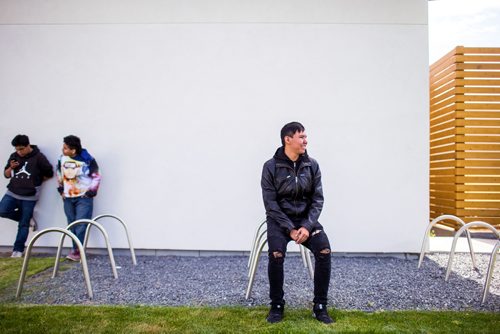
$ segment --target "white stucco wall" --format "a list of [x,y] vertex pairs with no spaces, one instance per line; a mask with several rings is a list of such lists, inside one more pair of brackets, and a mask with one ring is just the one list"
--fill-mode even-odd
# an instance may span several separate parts
[[[279,130],[284,123],[298,119],[305,125],[309,138],[309,153],[320,162],[326,203],[321,219],[336,252],[417,252],[428,217],[428,87],[427,0],[250,1],[44,1],[0,1],[0,158],[3,164],[13,150],[9,143],[17,133],[27,133],[55,165],[65,135],[76,133],[100,165],[103,178],[94,213],[114,213],[123,217],[130,227],[136,249],[247,250],[256,225],[265,218],[260,189],[261,167],[279,145]],[[54,178],[44,184],[42,196],[35,210],[41,228],[67,225]],[[0,246],[12,245],[18,225],[0,217]],[[104,222],[114,247],[127,247],[126,239],[119,226]],[[39,246],[56,246],[58,235],[41,238]],[[104,245],[96,231],[89,245]],[[1,178],[0,189],[5,189],[8,180]]]

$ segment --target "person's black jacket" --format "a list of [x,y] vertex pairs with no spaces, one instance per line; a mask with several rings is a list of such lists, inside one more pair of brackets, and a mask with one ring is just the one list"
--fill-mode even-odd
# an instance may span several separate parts
[[269,160],[264,164],[262,173],[261,184],[267,219],[274,221],[289,233],[290,230],[304,227],[310,232],[319,225],[318,219],[322,210],[324,200],[322,191],[321,174],[318,163],[307,155],[307,152],[299,157],[295,163],[288,158],[284,152],[284,147],[279,147],[273,158]]
[[12,193],[22,196],[32,196],[36,194],[36,187],[40,186],[45,178],[51,178],[53,175],[53,168],[44,155],[40,151],[36,145],[31,145],[32,152],[23,157],[22,157],[15,152],[11,154],[4,169],[4,171],[9,167],[10,161],[14,159],[19,162],[19,166],[14,170],[14,174],[10,179],[10,181],[7,187]]

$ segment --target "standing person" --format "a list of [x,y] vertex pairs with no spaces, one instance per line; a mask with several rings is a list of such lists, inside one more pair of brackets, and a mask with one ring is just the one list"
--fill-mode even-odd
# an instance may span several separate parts
[[310,249],[315,256],[313,315],[319,321],[328,324],[333,322],[327,311],[328,292],[331,272],[331,250],[329,240],[322,226],[318,221],[324,202],[322,190],[321,175],[318,163],[306,154],[307,138],[304,126],[297,122],[292,122],[285,125],[281,131],[282,146],[278,148],[273,158],[267,161],[263,167],[261,182],[263,197],[267,220],[267,237],[269,252],[268,274],[270,287],[271,308],[267,317],[267,322],[276,323],[283,319],[285,301],[283,288],[284,276],[283,266],[288,243],[292,240]]
[[[63,143],[62,154],[58,161],[57,169],[58,183],[59,185],[58,190],[63,199],[64,205],[64,210],[68,224],[80,219],[92,219],[93,207],[93,198],[96,196],[101,178],[96,160],[82,147],[80,139],[76,136],[70,135],[63,138]],[[85,235],[87,224],[80,224],[73,227],[72,231],[78,238],[83,243]],[[73,261],[80,261],[80,254],[77,246],[73,241],[73,248],[66,258]]]
[[30,222],[33,219],[33,230],[36,230],[36,223],[33,218],[34,208],[39,197],[40,189],[42,182],[53,176],[53,168],[45,156],[40,151],[36,145],[31,145],[28,136],[19,134],[12,139],[11,144],[15,147],[15,152],[11,154],[4,169],[4,174],[5,178],[10,178],[7,190],[0,203],[0,217],[8,218],[18,222],[18,230],[11,257],[16,258],[22,257],[29,232]]

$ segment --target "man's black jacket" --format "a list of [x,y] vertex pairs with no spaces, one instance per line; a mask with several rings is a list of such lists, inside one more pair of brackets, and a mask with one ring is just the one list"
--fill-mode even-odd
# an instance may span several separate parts
[[53,177],[53,167],[48,161],[44,154],[40,152],[39,148],[35,145],[31,145],[32,152],[23,157],[22,157],[16,152],[11,154],[4,168],[4,172],[10,165],[10,160],[16,160],[19,162],[19,166],[14,171],[14,172],[7,187],[12,193],[22,196],[32,196],[36,194],[36,188],[40,186],[45,179]]
[[261,184],[266,214],[268,221],[274,221],[289,233],[290,230],[304,227],[310,232],[319,225],[318,220],[324,203],[321,180],[321,174],[318,163],[307,155],[307,152],[299,157],[295,163],[288,158],[284,152],[284,147],[279,147],[273,158],[269,160],[264,164],[262,173]]

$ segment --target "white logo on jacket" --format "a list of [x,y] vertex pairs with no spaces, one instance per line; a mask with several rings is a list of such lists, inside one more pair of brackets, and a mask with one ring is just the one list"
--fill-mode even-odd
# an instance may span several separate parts
[[27,167],[28,162],[26,161],[23,166],[15,175],[15,176],[17,179],[20,174],[26,174],[28,179],[30,178],[31,174],[32,173],[29,173],[26,169],[26,165]]

